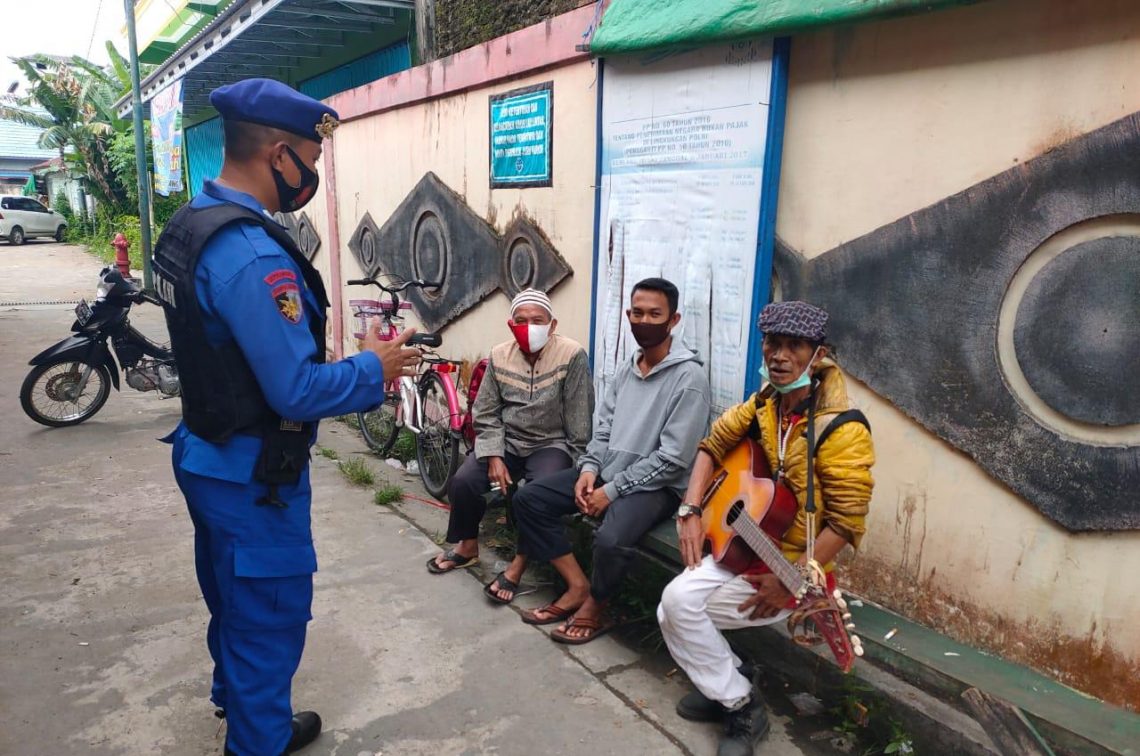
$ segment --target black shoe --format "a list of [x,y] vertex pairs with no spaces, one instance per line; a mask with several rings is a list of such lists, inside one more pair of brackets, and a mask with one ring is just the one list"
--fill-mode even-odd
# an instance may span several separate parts
[[727,712],[725,716],[725,731],[718,745],[717,756],[753,756],[755,748],[768,733],[770,726],[766,707],[761,697],[754,691],[750,702],[737,710]]
[[307,711],[295,713],[292,719],[292,736],[285,750],[285,754],[291,754],[311,744],[320,734],[322,727],[322,720],[317,712]]
[[704,696],[700,691],[694,690],[683,697],[676,706],[676,711],[679,716],[687,720],[701,722],[718,722],[722,721],[726,711],[720,703]]
[[[676,706],[676,711],[679,716],[690,721],[707,722],[722,722],[726,711],[721,704],[708,698],[698,691],[693,691],[682,698]],[[743,663],[737,670],[749,680],[753,680],[755,672],[754,667],[748,663]]]

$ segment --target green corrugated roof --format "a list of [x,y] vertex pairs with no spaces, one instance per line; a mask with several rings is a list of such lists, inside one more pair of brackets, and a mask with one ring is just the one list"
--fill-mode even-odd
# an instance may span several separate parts
[[608,55],[674,47],[688,47],[755,37],[787,35],[830,25],[885,18],[971,4],[983,0],[750,0],[611,0],[602,20],[589,46],[592,54]]

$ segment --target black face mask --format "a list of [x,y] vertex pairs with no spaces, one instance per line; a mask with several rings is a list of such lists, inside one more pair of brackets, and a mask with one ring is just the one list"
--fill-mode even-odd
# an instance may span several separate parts
[[671,322],[667,321],[662,323],[630,323],[632,333],[639,346],[643,349],[651,349],[663,343],[670,336]]
[[276,186],[281,212],[288,213],[301,209],[314,197],[319,184],[319,175],[307,167],[290,147],[286,145],[286,150],[300,173],[300,184],[296,187],[289,185],[280,171],[275,168],[271,168]]

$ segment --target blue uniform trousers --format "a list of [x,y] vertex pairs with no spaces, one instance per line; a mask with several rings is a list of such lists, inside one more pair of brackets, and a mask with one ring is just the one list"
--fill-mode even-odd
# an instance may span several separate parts
[[173,456],[175,478],[187,501],[195,532],[195,559],[199,584],[210,615],[207,642],[214,664],[211,700],[226,711],[227,731],[226,747],[239,756],[277,756],[283,753],[291,736],[291,681],[302,656],[307,622],[311,619],[312,575],[317,568],[310,527],[311,492],[308,467],[297,484],[279,487],[279,497],[289,504],[284,508],[256,503],[266,492],[266,485],[254,482],[242,484],[196,474],[182,468],[184,435],[175,433]]

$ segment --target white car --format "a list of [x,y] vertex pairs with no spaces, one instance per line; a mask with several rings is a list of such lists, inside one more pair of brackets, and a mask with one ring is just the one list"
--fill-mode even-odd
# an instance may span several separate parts
[[41,237],[54,237],[56,241],[62,241],[67,230],[67,222],[62,215],[46,207],[36,200],[28,197],[12,196],[2,196],[0,200],[0,238],[6,238],[12,246],[22,244],[26,238]]

